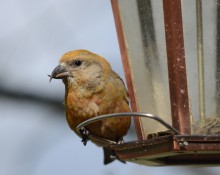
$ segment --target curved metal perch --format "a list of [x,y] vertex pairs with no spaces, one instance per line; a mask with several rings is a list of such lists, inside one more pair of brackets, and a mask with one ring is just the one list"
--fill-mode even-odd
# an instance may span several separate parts
[[[157,121],[164,126],[173,132],[174,135],[180,135],[179,131],[178,131],[169,124],[163,120],[159,117],[154,115],[140,112],[130,112],[128,113],[120,113],[108,114],[95,117],[87,120],[79,124],[76,128],[77,131],[80,135],[80,129],[84,128],[87,125],[95,122],[101,120],[110,118],[119,117],[129,117],[127,116],[134,117],[143,117],[152,119]],[[106,139],[90,134],[88,134],[89,137],[100,141],[101,142],[108,144],[117,144],[116,142]]]

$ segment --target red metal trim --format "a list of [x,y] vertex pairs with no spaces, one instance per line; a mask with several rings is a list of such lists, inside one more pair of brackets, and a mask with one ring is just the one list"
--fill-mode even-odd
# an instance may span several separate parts
[[[117,33],[118,40],[120,49],[121,56],[123,64],[124,71],[127,85],[132,109],[133,112],[138,112],[138,107],[135,96],[135,92],[132,79],[131,70],[129,62],[129,59],[126,46],[125,40],[122,23],[120,13],[119,7],[118,0],[111,0],[112,8],[115,22]],[[143,136],[141,127],[141,123],[140,118],[134,118],[134,122],[137,136],[139,140],[143,140]]]
[[[219,164],[220,162],[220,136],[193,135],[178,135],[174,136],[162,136],[157,138],[140,141],[131,142],[123,144],[117,145],[111,145],[110,148],[114,150],[120,159],[133,162],[140,163],[148,165],[152,162],[156,162],[161,161],[160,164],[172,165],[176,164],[180,165],[185,164],[214,164],[212,163]],[[184,147],[179,146],[181,142],[188,142]],[[214,155],[215,159],[212,159]]]
[[187,84],[187,78],[185,60],[184,42],[183,33],[182,15],[181,8],[181,0],[163,0],[164,19],[165,27],[167,54],[168,65],[169,77],[170,99],[171,107],[172,119],[173,127],[180,131],[181,134],[191,134],[190,123],[190,115],[189,104]]

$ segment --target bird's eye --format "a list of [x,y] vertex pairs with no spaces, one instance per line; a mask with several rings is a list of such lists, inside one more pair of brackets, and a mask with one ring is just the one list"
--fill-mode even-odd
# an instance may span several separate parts
[[78,60],[76,62],[75,60],[75,65],[78,66],[80,66],[82,63],[82,61]]

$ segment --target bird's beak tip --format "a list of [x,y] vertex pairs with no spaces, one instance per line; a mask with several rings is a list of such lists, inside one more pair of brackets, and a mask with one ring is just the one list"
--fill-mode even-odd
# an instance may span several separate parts
[[48,75],[48,77],[50,77],[49,81],[50,83],[52,79],[53,79],[51,75]]
[[61,79],[65,78],[70,75],[66,68],[67,67],[60,66],[62,65],[60,65],[56,67],[51,74],[52,75],[47,75],[50,77],[49,81],[50,83],[52,79]]

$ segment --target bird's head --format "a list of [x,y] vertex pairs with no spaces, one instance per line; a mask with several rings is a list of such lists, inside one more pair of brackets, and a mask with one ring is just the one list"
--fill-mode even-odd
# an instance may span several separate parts
[[86,50],[75,50],[77,51],[72,51],[67,53],[62,56],[59,62],[59,65],[55,68],[50,76],[50,80],[55,79],[63,79],[63,81],[66,85],[66,83],[71,86],[72,85],[82,86],[90,88],[94,88],[100,84],[103,80],[104,79],[106,79],[111,71],[111,69],[110,65],[105,59],[98,55],[93,53]]

